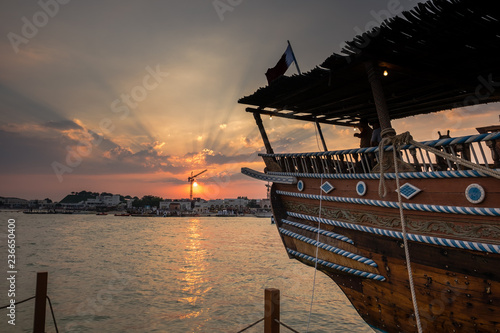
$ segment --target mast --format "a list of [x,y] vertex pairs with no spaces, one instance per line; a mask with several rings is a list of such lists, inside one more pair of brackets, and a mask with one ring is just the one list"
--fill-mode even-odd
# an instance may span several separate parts
[[392,127],[383,88],[379,79],[379,68],[371,61],[365,62],[365,66],[374,99],[376,109],[378,117],[382,132],[386,136],[395,136],[395,131]]

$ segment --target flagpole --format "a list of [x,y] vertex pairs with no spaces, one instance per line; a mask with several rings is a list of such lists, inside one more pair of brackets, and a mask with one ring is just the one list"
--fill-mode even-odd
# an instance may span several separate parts
[[289,46],[291,50],[294,62],[296,66],[297,70],[299,74],[300,76],[301,74],[301,72],[296,59],[295,55],[293,51],[293,49],[288,39],[287,41]]

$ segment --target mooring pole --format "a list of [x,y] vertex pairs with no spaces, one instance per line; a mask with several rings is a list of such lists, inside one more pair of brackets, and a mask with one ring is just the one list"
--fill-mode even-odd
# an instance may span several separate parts
[[280,324],[276,321],[280,321],[280,293],[279,289],[271,288],[266,288],[265,291],[264,328],[264,333],[280,333]]
[[38,272],[37,275],[36,290],[35,303],[34,322],[33,333],[44,333],[45,331],[46,304],[48,275],[48,272]]

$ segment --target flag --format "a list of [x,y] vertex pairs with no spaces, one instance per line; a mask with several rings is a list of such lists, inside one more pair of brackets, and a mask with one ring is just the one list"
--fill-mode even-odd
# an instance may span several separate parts
[[291,47],[290,44],[289,44],[285,52],[282,56],[274,68],[269,68],[265,74],[269,84],[285,73],[294,60],[294,55]]

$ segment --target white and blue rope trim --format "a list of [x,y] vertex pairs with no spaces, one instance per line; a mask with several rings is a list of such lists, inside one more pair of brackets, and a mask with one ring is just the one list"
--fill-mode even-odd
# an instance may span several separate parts
[[319,233],[325,236],[339,240],[350,244],[354,245],[354,242],[349,238],[343,235],[338,234],[333,232],[321,229],[318,230],[318,228],[307,225],[301,223],[290,221],[282,218],[281,222],[292,226],[316,233],[320,232]]
[[[403,208],[407,210],[418,211],[441,213],[471,215],[494,216],[500,216],[500,208],[469,207],[454,206],[432,205],[425,204],[403,203]],[[323,196],[322,200],[333,202],[337,202],[382,207],[399,209],[398,202],[366,199],[346,197],[328,196]],[[277,190],[277,193],[281,195],[302,198],[304,199],[319,200],[320,196],[318,195]]]
[[[488,177],[488,176],[478,171],[472,170],[454,170],[450,171],[408,172],[403,172],[399,173],[399,179],[435,179],[458,178],[467,178]],[[346,173],[342,174],[320,173],[305,173],[283,172],[269,172],[268,175],[283,176],[290,176],[306,178],[312,178],[335,179],[368,180],[376,180],[380,179],[380,173],[368,173],[350,174]],[[395,179],[396,175],[395,173],[384,173],[386,179]]]
[[[428,236],[418,235],[409,233],[407,234],[408,240],[417,242],[462,249],[499,254],[500,252],[500,245],[489,244],[485,243],[471,242],[460,240]],[[399,239],[403,239],[403,234],[401,232],[365,226],[344,222],[322,218],[291,212],[287,212],[288,216],[321,223],[343,228],[360,231],[373,234],[395,238]]]
[[279,228],[279,232],[284,235],[298,240],[333,253],[345,257],[349,259],[354,260],[373,267],[379,267],[373,260],[357,254],[344,250],[334,246],[323,243],[293,232],[289,230],[283,228]]
[[362,277],[379,281],[385,281],[386,279],[384,276],[355,269],[332,263],[321,259],[317,259],[313,257],[297,251],[287,248],[287,252],[293,256],[301,258],[314,263],[317,261],[318,264],[346,273]]

